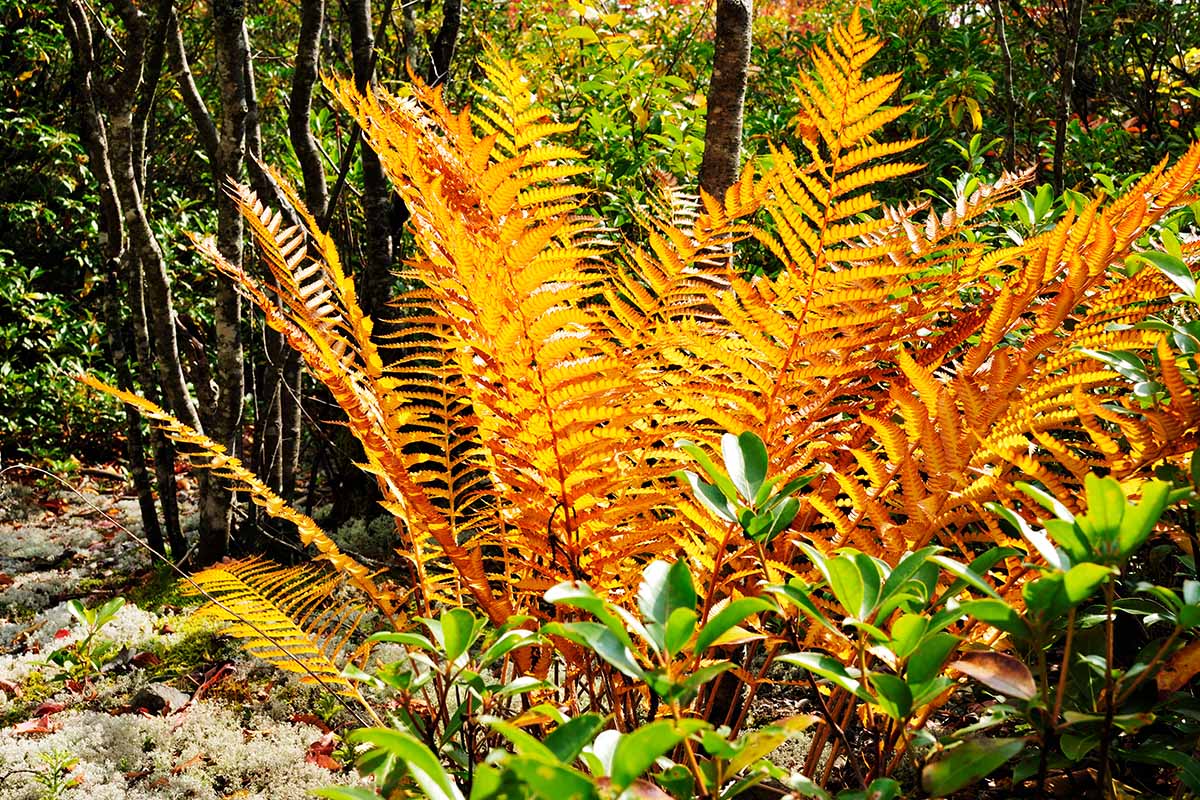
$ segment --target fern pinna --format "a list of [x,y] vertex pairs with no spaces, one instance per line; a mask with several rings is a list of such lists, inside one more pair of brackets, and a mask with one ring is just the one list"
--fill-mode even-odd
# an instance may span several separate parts
[[[1200,147],[1150,173],[1122,197],[1068,214],[1045,234],[1003,248],[977,228],[1020,187],[1015,175],[952,198],[949,206],[883,207],[871,189],[921,169],[901,156],[916,143],[877,138],[905,109],[887,105],[900,79],[865,72],[879,45],[856,16],[813,53],[814,71],[796,82],[804,112],[800,147],[774,149],[765,169],[748,168],[724,198],[703,197],[694,212],[648,221],[638,244],[616,245],[595,219],[582,216],[581,155],[557,140],[572,130],[538,106],[515,63],[492,59],[476,110],[452,113],[438,90],[415,81],[404,96],[358,93],[346,82],[332,87],[381,158],[409,210],[418,254],[407,264],[388,339],[380,342],[331,243],[288,188],[303,224],[289,229],[244,186],[232,186],[271,272],[266,282],[228,265],[208,244],[201,247],[262,311],[341,406],[397,522],[398,550],[410,564],[419,610],[470,599],[495,620],[542,609],[534,600],[558,580],[581,578],[614,597],[625,597],[646,559],[682,550],[716,596],[803,570],[797,543],[830,549],[849,544],[893,563],[902,552],[934,542],[968,554],[980,541],[1019,545],[982,510],[987,500],[1015,503],[1013,481],[1034,477],[1062,496],[1098,465],[1123,478],[1194,446],[1200,413],[1158,330],[1138,324],[1169,307],[1172,284],[1156,270],[1126,271],[1125,257],[1147,246],[1157,221],[1187,202],[1200,165]],[[767,443],[775,473],[816,473],[790,532],[773,540],[764,562],[736,530],[703,514],[671,478],[682,437],[713,447],[723,431],[753,430]],[[1158,355],[1170,399],[1145,409],[1116,371],[1089,353],[1122,350]],[[742,264],[743,243],[751,240],[777,264]],[[175,436],[192,435],[160,415]],[[291,514],[272,500],[268,513]]]

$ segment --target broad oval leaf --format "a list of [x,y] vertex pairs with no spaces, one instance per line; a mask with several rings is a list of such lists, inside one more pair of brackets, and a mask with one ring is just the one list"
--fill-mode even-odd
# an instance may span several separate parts
[[1037,696],[1037,687],[1033,676],[1027,666],[1018,659],[1010,655],[992,651],[967,651],[959,654],[958,659],[951,663],[950,667],[969,676],[1006,697],[1029,700]]
[[972,739],[944,752],[935,760],[926,765],[922,771],[922,786],[933,797],[944,797],[976,782],[1002,766],[1022,751],[1026,740],[1018,738],[1001,738],[997,739]]

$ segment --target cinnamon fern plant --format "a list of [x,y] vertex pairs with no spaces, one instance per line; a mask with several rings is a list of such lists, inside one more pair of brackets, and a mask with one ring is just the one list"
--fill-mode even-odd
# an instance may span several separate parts
[[[401,95],[331,84],[384,164],[409,210],[416,249],[389,309],[385,335],[363,311],[334,245],[291,190],[284,189],[302,224],[290,228],[245,185],[230,184],[271,274],[258,278],[225,261],[209,242],[199,246],[297,352],[341,407],[396,522],[396,548],[405,563],[413,610],[427,618],[446,605],[471,604],[498,624],[517,614],[560,615],[537,600],[561,581],[584,581],[612,602],[627,603],[646,563],[684,557],[703,591],[701,615],[729,597],[816,573],[803,551],[829,553],[846,545],[895,565],[905,553],[936,543],[965,561],[983,545],[1026,546],[984,509],[993,501],[1036,519],[1013,484],[1033,479],[1070,506],[1085,475],[1098,469],[1125,480],[1195,446],[1200,410],[1162,330],[1144,321],[1173,315],[1176,286],[1161,269],[1126,267],[1137,252],[1157,249],[1157,223],[1194,200],[1200,146],[1150,172],[1121,197],[1095,199],[1019,245],[990,235],[984,225],[1017,194],[1024,177],[1012,175],[959,192],[946,208],[924,200],[900,207],[881,206],[872,190],[922,169],[903,157],[918,141],[883,138],[905,107],[889,104],[900,78],[869,73],[869,62],[881,47],[855,16],[812,53],[813,69],[797,78],[803,138],[747,169],[723,198],[671,196],[634,244],[580,211],[587,199],[575,180],[589,169],[585,156],[564,143],[574,124],[552,120],[514,62],[492,59],[477,108],[453,112],[440,91],[416,81]],[[790,526],[755,541],[736,521],[709,514],[671,474],[695,453],[714,453],[724,431],[756,433],[782,482],[806,476]],[[108,389],[148,414],[268,513],[290,520],[323,560],[391,618],[399,612],[394,584],[370,573],[221,449],[141,398]],[[1115,365],[1094,353],[1139,355],[1163,390],[1147,404]],[[1016,597],[1021,560],[1011,557],[992,566],[1002,591]],[[1197,261],[1196,245],[1183,246],[1183,261]]]

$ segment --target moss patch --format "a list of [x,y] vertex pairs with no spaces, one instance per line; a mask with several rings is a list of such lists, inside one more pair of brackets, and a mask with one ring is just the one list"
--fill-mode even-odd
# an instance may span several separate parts
[[40,704],[62,689],[61,685],[49,682],[40,670],[33,670],[27,674],[18,686],[19,695],[5,711],[0,714],[0,729],[29,719]]

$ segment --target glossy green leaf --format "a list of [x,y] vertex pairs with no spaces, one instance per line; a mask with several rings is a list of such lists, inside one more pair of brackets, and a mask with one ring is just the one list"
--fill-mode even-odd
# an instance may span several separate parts
[[506,766],[525,784],[523,788],[531,793],[532,797],[538,800],[595,800],[599,794],[593,781],[583,774],[567,766],[535,757],[513,757],[506,762]]
[[369,636],[367,641],[374,642],[385,642],[401,644],[407,647],[414,647],[429,652],[435,652],[438,648],[430,639],[420,634],[408,632],[385,632],[376,633]]
[[[686,441],[680,441],[676,446],[691,455],[705,473],[709,480],[713,483],[724,499],[731,503],[737,500],[738,491],[724,470],[716,466],[703,449],[696,445]],[[682,474],[677,472],[676,477]]]
[[444,639],[445,654],[448,660],[453,662],[466,652],[479,632],[479,621],[469,610],[462,608],[456,608],[446,611],[441,617],[441,628]]
[[559,726],[546,737],[544,745],[559,761],[569,765],[579,757],[584,747],[592,743],[595,738],[603,729],[606,723],[606,717],[595,713],[584,713]]
[[747,431],[738,436],[728,433],[721,438],[722,454],[727,472],[743,499],[748,503],[753,502],[766,477],[769,464],[769,457],[764,443],[755,433]]
[[700,479],[698,475],[690,471],[679,471],[674,474],[678,477],[682,477],[689,485],[695,498],[711,513],[728,522],[737,522],[737,517],[732,505],[719,488]]
[[543,761],[551,762],[557,760],[556,753],[536,737],[519,727],[509,722],[496,717],[482,716],[479,721],[503,736],[513,747],[515,752],[519,755],[533,756]]
[[576,25],[568,28],[556,35],[562,38],[578,40],[584,44],[594,44],[600,42],[599,36],[592,28],[582,25]]
[[1144,362],[1136,354],[1126,351],[1099,351],[1086,348],[1078,348],[1080,352],[1103,363],[1116,372],[1128,379],[1137,382],[1144,382],[1148,380],[1148,373]]
[[609,607],[587,584],[576,581],[568,581],[556,585],[546,592],[545,600],[553,604],[580,608],[590,613],[614,635],[625,646],[632,649],[633,644],[628,632],[618,616]]
[[670,720],[660,720],[649,723],[622,736],[618,742],[613,753],[611,775],[614,786],[620,791],[642,776],[654,763],[657,758],[665,754],[690,735],[708,726],[703,720],[686,719],[677,724]]
[[425,744],[411,734],[398,730],[382,728],[365,728],[349,734],[348,741],[354,743],[365,742],[394,755],[404,763],[413,779],[430,800],[464,800],[463,795],[434,754]]
[[507,631],[498,637],[484,652],[479,658],[479,667],[486,667],[497,661],[514,650],[539,643],[541,638],[533,631],[522,629],[516,629]]
[[695,631],[698,618],[696,611],[690,608],[676,608],[671,614],[665,627],[664,643],[667,654],[673,657],[685,647]]
[[329,800],[380,800],[380,796],[376,791],[358,787],[329,787],[309,790],[312,795]]
[[926,682],[940,674],[947,660],[959,644],[959,638],[948,633],[938,633],[926,636],[915,652],[910,656],[906,666],[905,675],[908,681],[914,684]]
[[695,644],[695,652],[702,653],[728,631],[755,613],[775,609],[774,604],[762,598],[740,598],[730,602],[702,625]]
[[1138,258],[1151,264],[1170,280],[1188,297],[1196,297],[1196,280],[1186,263],[1176,256],[1165,252],[1144,252],[1136,254]]
[[1143,484],[1140,502],[1127,509],[1120,523],[1118,537],[1119,557],[1126,560],[1137,552],[1147,539],[1167,506],[1170,485],[1163,481],[1154,480]]
[[630,649],[606,627],[598,623],[586,622],[573,622],[571,623],[550,623],[543,627],[542,633],[549,636],[559,635],[582,646],[589,648],[604,660],[629,677],[643,680],[645,673],[635,660]]
[[797,736],[821,719],[815,715],[796,715],[791,717],[785,718],[743,735],[737,743],[735,754],[730,758],[726,766],[727,774],[733,775],[771,753],[786,741]]
[[886,673],[872,673],[869,678],[870,685],[874,690],[877,703],[890,718],[897,720],[904,720],[909,716],[912,710],[913,700],[912,692],[905,681],[897,676]]
[[645,619],[662,625],[666,624],[673,611],[680,608],[695,609],[697,597],[686,562],[680,559],[673,564],[662,561],[655,561],[646,566],[642,573],[642,580],[637,593],[637,599],[640,611]]
[[920,615],[914,614],[902,614],[893,624],[891,630],[891,640],[888,648],[900,659],[906,659],[917,647],[928,628],[928,619]]
[[993,598],[1000,598],[995,590],[982,579],[980,575],[959,562],[942,555],[934,555],[929,557],[930,561],[938,565],[968,585]]
[[997,629],[1022,639],[1030,638],[1031,632],[1028,626],[1017,611],[1007,601],[987,598],[965,602],[958,608],[968,616],[990,625]]
[[819,676],[828,680],[865,701],[871,701],[872,697],[863,687],[858,679],[852,676],[841,662],[824,654],[812,652],[778,655],[777,661],[797,665]]
[[1088,599],[1099,585],[1105,581],[1112,573],[1111,569],[1101,565],[1090,563],[1083,563],[1073,567],[1063,575],[1063,584],[1067,600],[1072,605],[1077,605]]
[[944,752],[940,757],[926,765],[922,771],[922,786],[932,797],[945,797],[980,780],[1002,766],[1021,752],[1025,746],[1025,740],[1017,738],[1000,738],[996,739],[972,739]]

